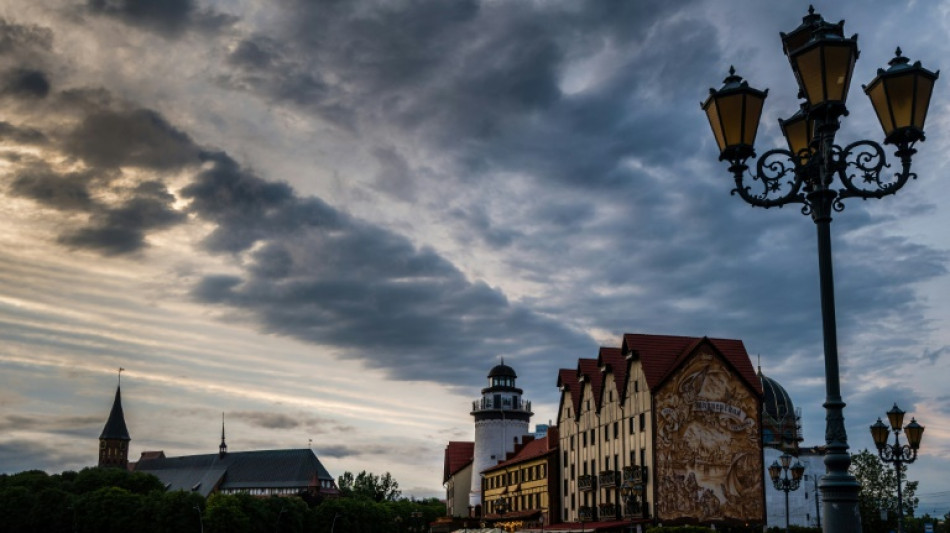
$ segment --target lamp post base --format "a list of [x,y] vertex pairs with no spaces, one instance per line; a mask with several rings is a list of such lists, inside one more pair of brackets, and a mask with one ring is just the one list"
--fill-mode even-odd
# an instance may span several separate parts
[[824,533],[862,533],[861,518],[858,501],[860,486],[854,477],[848,473],[842,474],[829,473],[822,477],[819,486],[822,499],[823,529]]

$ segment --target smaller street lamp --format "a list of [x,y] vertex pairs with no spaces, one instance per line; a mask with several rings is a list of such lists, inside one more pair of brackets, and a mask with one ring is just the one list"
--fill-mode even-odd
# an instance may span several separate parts
[[[774,461],[768,469],[769,474],[775,488],[785,493],[785,503],[786,533],[788,533],[790,528],[789,511],[789,492],[797,490],[800,486],[800,484],[805,468],[797,459],[794,465],[790,467],[792,456],[785,453],[778,459],[782,462]],[[789,478],[789,470],[792,474]]]
[[508,512],[509,509],[505,499],[499,498],[494,506],[494,511],[499,517],[498,522],[502,521],[505,513]]
[[[887,412],[890,428],[879,419],[869,428],[881,459],[885,462],[894,464],[897,475],[898,521],[898,533],[902,533],[903,509],[901,473],[903,465],[912,463],[916,460],[924,429],[913,417],[908,425],[903,426],[904,411],[899,408],[895,403],[892,409]],[[901,445],[899,441],[899,435],[902,428],[909,444]],[[892,430],[896,439],[893,445],[888,444],[888,436]]]

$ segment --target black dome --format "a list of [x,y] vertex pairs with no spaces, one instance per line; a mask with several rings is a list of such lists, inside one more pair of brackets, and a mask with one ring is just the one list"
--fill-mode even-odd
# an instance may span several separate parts
[[763,388],[763,406],[766,414],[774,420],[782,420],[789,416],[795,416],[795,411],[793,403],[785,389],[776,381],[759,373],[760,380]]
[[488,378],[501,377],[505,377],[518,378],[513,368],[502,363],[497,365],[491,369],[488,375]]

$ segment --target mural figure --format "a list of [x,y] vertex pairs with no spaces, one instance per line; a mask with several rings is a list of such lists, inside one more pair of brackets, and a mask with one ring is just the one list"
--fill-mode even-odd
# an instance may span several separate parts
[[661,520],[691,519],[698,521],[729,519],[744,521],[760,521],[764,511],[761,449],[758,438],[760,402],[741,379],[718,357],[709,353],[701,352],[694,356],[662,386],[655,396],[657,419],[656,471],[658,476],[657,517]]

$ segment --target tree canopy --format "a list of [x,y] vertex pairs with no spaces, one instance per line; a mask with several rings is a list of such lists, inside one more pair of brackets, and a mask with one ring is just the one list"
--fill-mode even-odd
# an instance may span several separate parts
[[[863,528],[867,531],[882,531],[897,530],[898,503],[897,492],[897,472],[890,463],[884,463],[876,453],[865,450],[852,456],[851,471],[861,485],[859,496],[859,505]],[[901,471],[903,510],[905,518],[913,517],[919,501],[915,494],[919,482],[906,480],[907,465],[901,465]],[[882,511],[886,511],[886,518],[882,518]]]

